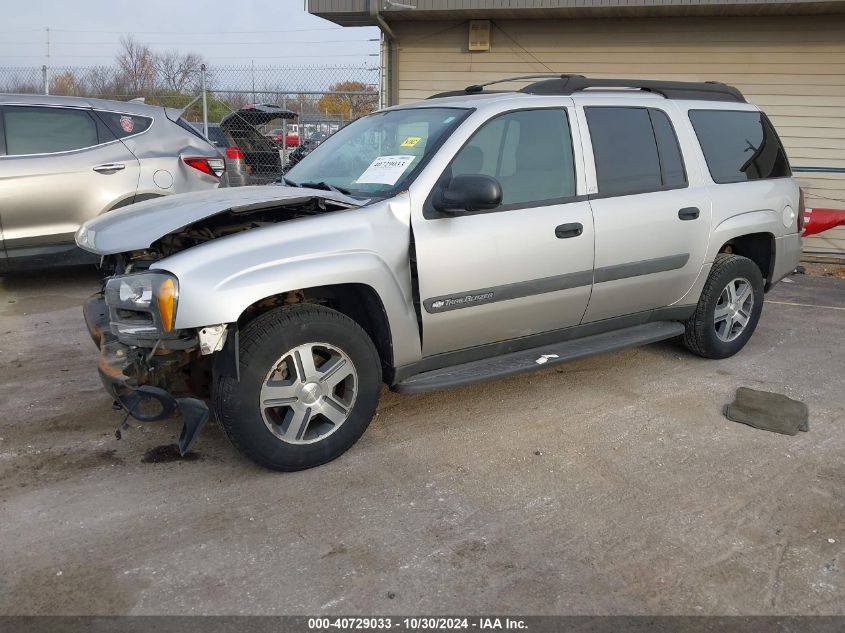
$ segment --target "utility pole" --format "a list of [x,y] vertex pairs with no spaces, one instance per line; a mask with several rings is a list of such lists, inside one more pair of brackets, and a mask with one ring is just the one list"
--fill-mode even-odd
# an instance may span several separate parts
[[253,104],[257,103],[256,102],[255,87],[255,69],[254,60],[251,60],[251,71],[253,99],[252,100]]
[[44,94],[49,96],[49,71],[51,62],[50,58],[51,54],[50,49],[50,28],[46,27],[46,63],[42,70],[44,86]]
[[207,92],[206,73],[207,69],[206,64],[202,63],[201,66],[201,78],[202,100],[203,137],[204,135],[208,139],[208,119],[207,96]]

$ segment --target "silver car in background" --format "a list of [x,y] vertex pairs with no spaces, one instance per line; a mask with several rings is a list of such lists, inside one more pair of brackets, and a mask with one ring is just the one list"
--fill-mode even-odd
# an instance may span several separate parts
[[217,188],[225,168],[224,161],[215,148],[182,119],[180,110],[140,103],[57,96],[0,94],[0,267],[0,271],[89,261],[90,256],[77,249],[73,237],[82,223],[106,212],[144,200],[172,194]]

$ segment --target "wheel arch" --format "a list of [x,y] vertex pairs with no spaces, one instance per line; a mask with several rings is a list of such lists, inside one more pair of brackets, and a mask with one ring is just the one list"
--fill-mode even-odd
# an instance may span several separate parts
[[390,321],[383,301],[376,289],[367,284],[356,282],[307,287],[275,294],[261,299],[252,303],[243,310],[237,320],[238,330],[259,316],[279,306],[312,303],[325,306],[344,314],[363,328],[373,342],[379,355],[383,371],[387,377],[392,376],[394,364],[394,354]]
[[772,210],[758,210],[733,216],[720,223],[713,231],[707,261],[712,262],[718,253],[731,253],[746,257],[755,262],[762,274],[766,291],[771,285],[775,267],[776,247],[776,238],[784,232],[781,215]]
[[[321,303],[333,302],[343,311],[356,315],[356,308],[350,304],[359,301],[365,310],[374,300],[372,313],[377,313],[390,327],[376,321],[368,325],[376,338],[389,331],[391,346],[382,345],[380,352],[394,365],[399,366],[420,360],[420,335],[411,299],[410,281],[395,273],[382,258],[372,252],[362,250],[304,256],[278,254],[286,245],[271,244],[266,248],[236,249],[228,246],[249,235],[244,233],[181,252],[163,260],[153,268],[167,271],[179,278],[179,292],[175,328],[188,329],[223,323],[236,324],[263,302],[276,306],[279,297],[287,296],[289,302],[299,302],[293,295],[307,290]],[[277,251],[275,261],[269,261],[269,246]],[[252,240],[243,240],[248,245]]]
[[766,292],[770,288],[774,272],[776,243],[774,234],[763,232],[735,236],[723,243],[718,252],[743,256],[754,262],[760,270],[764,280],[764,288]]

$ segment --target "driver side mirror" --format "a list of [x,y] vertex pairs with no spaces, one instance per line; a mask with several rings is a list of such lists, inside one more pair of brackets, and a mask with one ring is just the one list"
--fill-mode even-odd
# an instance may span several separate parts
[[436,198],[433,205],[436,210],[449,214],[457,214],[463,211],[480,211],[493,209],[501,205],[503,195],[500,183],[494,177],[478,174],[466,174],[453,177]]

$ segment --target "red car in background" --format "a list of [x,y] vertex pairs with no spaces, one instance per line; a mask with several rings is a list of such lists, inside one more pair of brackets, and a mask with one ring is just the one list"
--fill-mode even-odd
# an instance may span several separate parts
[[294,147],[299,145],[300,139],[297,132],[289,129],[286,135],[284,128],[278,128],[270,131],[267,135],[281,145],[283,144],[287,147]]

